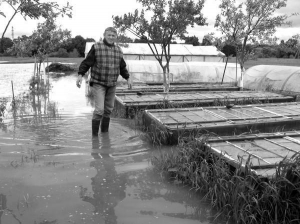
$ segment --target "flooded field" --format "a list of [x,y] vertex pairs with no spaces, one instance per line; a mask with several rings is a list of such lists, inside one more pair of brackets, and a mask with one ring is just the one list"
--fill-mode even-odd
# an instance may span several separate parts
[[[58,78],[50,78],[51,89],[44,95],[28,94],[29,88],[28,82],[33,73],[33,64],[0,64],[0,97],[8,97],[8,110],[4,112],[4,117],[0,122],[0,224],[63,224],[72,223],[80,224],[84,223],[135,224],[145,223],[166,224],[179,224],[210,223],[210,207],[200,201],[201,196],[187,188],[165,180],[151,168],[150,157],[162,150],[170,150],[166,148],[158,149],[147,142],[134,127],[133,120],[117,118],[112,118],[109,133],[100,134],[98,138],[91,138],[91,118],[93,109],[85,96],[85,88],[78,89],[75,84],[76,74]],[[11,109],[10,104],[12,97],[12,81],[14,86],[14,93],[17,100],[17,112]]]

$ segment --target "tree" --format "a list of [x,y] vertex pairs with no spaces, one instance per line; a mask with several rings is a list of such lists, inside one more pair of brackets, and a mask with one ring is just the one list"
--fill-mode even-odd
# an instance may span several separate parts
[[133,40],[129,37],[123,34],[119,34],[121,35],[118,35],[118,42],[121,43],[133,43]]
[[[186,30],[188,26],[201,25],[205,25],[206,20],[203,16],[201,12],[204,4],[204,0],[199,0],[195,1],[191,0],[160,0],[156,1],[150,0],[137,0],[137,2],[142,3],[143,8],[140,13],[136,8],[135,13],[129,13],[122,16],[113,16],[113,20],[115,28],[120,28],[121,32],[129,31],[140,39],[146,40],[148,45],[156,59],[159,63],[163,71],[165,92],[168,92],[169,85],[167,83],[166,73],[169,73],[169,63],[171,58],[170,53],[170,43],[176,38],[182,38],[187,32]],[[145,13],[149,13],[146,16]]]
[[200,45],[198,37],[194,36],[187,36],[182,38],[184,39],[182,40],[185,40],[185,44],[192,44],[194,46],[198,46]]
[[295,34],[297,35],[292,36],[292,38],[297,40],[296,49],[295,59],[296,58],[300,58],[300,34]]
[[222,51],[226,56],[227,57],[233,56],[234,58],[236,55],[236,51],[235,46],[227,44],[223,46]]
[[72,39],[72,41],[74,48],[76,48],[78,51],[80,55],[80,57],[84,57],[85,55],[85,49],[86,41],[82,36],[78,35],[76,36],[74,36],[76,37]]
[[[7,3],[12,8],[13,12],[2,34],[2,40],[11,22],[17,14],[21,14],[25,20],[29,17],[31,19],[38,19],[42,18],[47,19],[51,16],[53,17],[57,17],[60,15],[64,16],[65,15],[72,17],[72,6],[70,6],[68,2],[66,6],[61,7],[55,2],[47,2],[41,3],[40,0],[4,0],[0,1],[3,3]],[[3,52],[2,41],[0,43],[0,53]],[[5,17],[6,15],[2,12],[0,12],[0,16],[1,15]]]
[[18,37],[18,38],[14,40],[13,45],[13,46],[6,50],[7,53],[12,56],[24,57],[25,56],[31,56],[31,52],[30,45],[28,41],[29,38],[27,36],[23,35],[22,37]]
[[3,51],[5,51],[9,48],[13,46],[13,41],[9,38],[4,37],[2,41],[2,38],[1,40],[3,44]]
[[292,35],[292,39],[291,37],[288,41],[287,40],[285,44],[290,50],[293,54],[296,57],[294,58],[298,58],[299,57],[300,45],[300,34],[298,34],[293,36]]
[[96,42],[94,38],[86,38],[85,41],[88,42]]
[[214,45],[218,50],[221,50],[225,44],[224,38],[218,37],[217,38],[213,32],[211,33],[206,34],[203,38],[202,44],[200,45],[205,46],[210,46]]
[[71,32],[67,30],[63,30],[55,24],[55,17],[49,17],[45,22],[41,23],[39,23],[37,28],[30,37],[27,42],[29,44],[30,48],[31,51],[34,52],[34,56],[38,59],[37,74],[39,74],[40,73],[41,65],[47,57],[48,57],[49,53],[58,51],[63,44],[70,39],[71,35]]
[[134,43],[148,43],[148,40],[146,36],[142,36],[141,38],[137,39],[134,40]]
[[287,15],[273,16],[274,12],[279,9],[286,6],[286,0],[243,0],[243,2],[236,6],[236,0],[222,0],[221,5],[220,3],[221,14],[217,15],[215,26],[220,30],[227,42],[236,47],[238,60],[242,71],[244,70],[244,64],[251,54],[251,50],[247,49],[247,45],[251,44],[252,47],[257,46],[272,36],[275,32],[277,27],[286,24]]

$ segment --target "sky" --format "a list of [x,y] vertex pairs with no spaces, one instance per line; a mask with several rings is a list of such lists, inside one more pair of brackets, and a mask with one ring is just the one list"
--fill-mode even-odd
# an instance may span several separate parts
[[[135,9],[140,9],[142,5],[135,0],[68,0],[68,1],[73,7],[73,14],[72,18],[64,17],[57,20],[62,29],[69,29],[73,38],[77,35],[80,35],[85,38],[93,38],[98,41],[103,35],[105,28],[112,25],[112,16],[122,15],[129,12],[134,12]],[[220,4],[220,0],[206,0],[203,10],[203,15],[207,18],[208,26],[197,26],[193,28],[188,28],[188,36],[196,36],[201,43],[203,36],[211,32],[218,33],[214,27],[215,18],[219,11],[218,5]],[[14,31],[14,37],[25,35],[29,36],[36,28],[39,21],[28,19],[25,21],[22,16],[17,15],[12,21],[5,35],[7,37],[12,38],[12,26]],[[282,40],[287,40],[296,34],[300,34],[300,15],[298,16],[294,16],[289,19],[292,23],[292,27],[278,27],[275,36]],[[290,15],[293,13],[300,13],[300,0],[287,0],[287,7],[283,8],[278,11],[279,14],[285,14]],[[2,3],[0,10],[6,14],[6,18],[0,16],[0,27],[1,35],[5,27],[13,12],[10,7],[8,7],[6,3]],[[67,0],[50,0],[57,2],[61,5],[66,5]]]

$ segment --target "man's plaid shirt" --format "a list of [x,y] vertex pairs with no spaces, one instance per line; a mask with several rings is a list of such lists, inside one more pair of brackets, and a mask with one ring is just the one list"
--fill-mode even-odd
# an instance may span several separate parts
[[91,67],[91,78],[90,82],[107,86],[114,86],[116,85],[119,74],[126,80],[129,78],[129,74],[126,68],[126,64],[123,58],[123,54],[121,48],[115,45],[109,45],[106,43],[100,42],[94,44],[91,49],[86,58],[80,65],[78,75],[84,75]]

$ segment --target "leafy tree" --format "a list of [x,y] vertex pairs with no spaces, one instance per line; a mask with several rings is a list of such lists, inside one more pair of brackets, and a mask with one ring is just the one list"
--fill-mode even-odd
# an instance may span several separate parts
[[295,59],[296,58],[300,58],[300,34],[295,34],[297,35],[292,36],[292,38],[297,40],[296,49]]
[[61,28],[56,25],[55,21],[52,16],[52,18],[47,19],[44,23],[39,23],[37,29],[33,33],[29,39],[30,45],[31,50],[37,53],[34,55],[38,58],[40,63],[42,63],[49,53],[59,50],[60,46],[64,44],[64,42],[68,41],[71,35],[70,31],[66,30],[62,30]]
[[216,37],[214,33],[213,32],[211,33],[206,34],[203,38],[202,43],[201,45],[204,46],[212,46],[212,45],[216,47],[218,50],[222,50],[222,49],[226,43],[227,42],[223,39],[225,38],[220,37]]
[[136,39],[135,38],[134,43],[148,43],[148,38],[145,36],[140,37],[142,38]]
[[209,38],[210,36],[205,35],[202,40],[202,41],[201,45],[204,46],[209,46],[213,45],[212,40]]
[[[47,19],[50,17],[57,17],[60,15],[64,16],[65,15],[72,17],[72,6],[70,6],[68,2],[66,6],[61,7],[55,2],[40,2],[40,0],[1,0],[2,4],[5,3],[12,7],[13,13],[10,18],[2,34],[2,40],[11,22],[17,14],[21,14],[26,21],[27,18],[34,19],[38,19],[43,18]],[[1,40],[0,45],[0,52],[3,52],[3,43]],[[5,16],[7,16],[2,12],[0,12],[0,15]]]
[[32,53],[30,47],[30,46],[28,39],[30,38],[24,35],[22,37],[18,37],[18,38],[14,40],[13,45],[13,46],[6,50],[8,51],[6,51],[9,55],[14,56],[24,57],[27,56],[31,56]]
[[133,39],[132,39],[129,37],[123,34],[119,34],[121,35],[118,35],[118,42],[121,43],[133,43]]
[[182,40],[185,40],[185,44],[192,44],[194,46],[198,46],[200,45],[198,37],[194,36],[187,36],[182,38],[184,39]]
[[74,36],[76,37],[72,39],[72,41],[74,48],[76,48],[80,55],[80,57],[84,57],[85,55],[85,49],[86,41],[82,36],[78,35],[76,36]]
[[85,41],[88,42],[96,42],[95,39],[91,38],[86,38]]
[[80,55],[77,49],[73,49],[73,51],[69,52],[69,57],[72,58],[76,58],[80,57]]
[[277,56],[277,48],[279,47],[275,46],[264,46],[261,51],[262,57],[267,58],[273,58]]
[[[114,26],[122,32],[128,31],[132,33],[140,39],[144,39],[147,43],[156,59],[159,63],[163,70],[165,91],[168,92],[169,85],[168,87],[166,75],[169,71],[169,63],[171,58],[170,53],[170,43],[176,38],[182,38],[187,32],[186,30],[188,26],[201,25],[205,25],[206,20],[203,16],[201,12],[204,4],[204,0],[199,0],[195,1],[191,0],[160,0],[156,1],[152,0],[138,0],[136,1],[142,4],[143,8],[140,13],[136,8],[135,13],[129,13],[122,16],[113,16]],[[146,16],[145,13],[149,13]]]
[[222,0],[221,5],[220,3],[221,14],[217,15],[215,26],[219,29],[228,43],[230,43],[236,47],[238,60],[242,71],[244,70],[244,64],[251,54],[251,50],[247,49],[247,45],[251,44],[252,47],[258,46],[261,43],[272,36],[275,32],[277,27],[286,24],[287,15],[282,15],[274,16],[274,12],[279,9],[286,6],[286,0],[245,0],[236,6],[236,0]]
[[300,34],[292,36],[292,38],[288,39],[289,40],[285,42],[286,47],[290,50],[295,57],[296,58],[300,57],[299,56],[300,44]]
[[67,39],[65,42],[64,41],[60,47],[61,48],[63,48],[67,50],[67,52],[71,52],[75,49],[73,41],[73,38],[71,38]]
[[226,57],[232,56],[235,57],[236,55],[236,51],[235,46],[229,44],[225,44],[227,45],[224,45],[221,51],[226,55]]
[[1,38],[0,42],[1,40],[3,45],[3,51],[5,51],[9,48],[13,46],[13,41],[9,38],[4,37],[3,40]]

